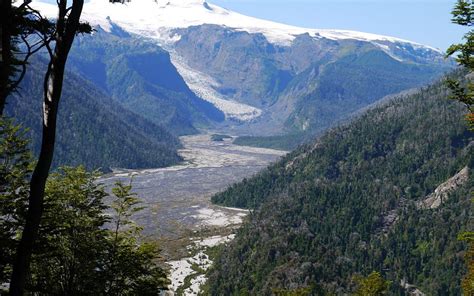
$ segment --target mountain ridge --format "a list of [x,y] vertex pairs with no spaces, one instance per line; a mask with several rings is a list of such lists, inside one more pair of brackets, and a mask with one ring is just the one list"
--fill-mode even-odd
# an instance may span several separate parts
[[[105,75],[90,80],[99,86],[107,84],[106,91],[128,109],[137,113],[179,135],[207,131],[232,134],[238,136],[280,136],[288,134],[308,134],[307,138],[317,134],[361,109],[388,95],[428,83],[452,68],[453,64],[436,49],[398,38],[348,31],[305,29],[245,16],[203,1],[168,1],[136,0],[122,4],[98,0],[93,0],[85,4],[82,18],[98,28],[94,34],[80,38],[71,52],[70,61],[78,71],[90,77],[90,66],[105,65],[99,72]],[[176,81],[183,80],[186,86],[172,90],[159,76],[169,76]],[[55,5],[34,2],[35,6],[49,16],[54,17]],[[393,73],[386,70],[393,67]]]
[[[55,168],[66,165],[71,166],[83,165],[89,170],[100,169],[107,172],[114,168],[151,168],[168,166],[179,163],[182,159],[176,151],[182,146],[178,139],[161,126],[152,123],[141,116],[124,108],[89,81],[76,74],[66,71],[63,93],[58,114],[57,144],[53,164]],[[8,98],[5,112],[7,116],[13,117],[17,123],[28,129],[27,134],[31,140],[31,149],[35,154],[39,152],[41,140],[41,105],[43,78],[42,74],[45,70],[46,61],[38,56],[30,61],[28,71],[21,85],[21,95],[13,95]]]
[[[348,30],[314,29],[298,27],[252,17],[231,11],[213,4],[207,1],[196,1],[192,0],[176,1],[162,0],[158,1],[146,0],[137,0],[125,3],[121,5],[99,0],[91,0],[84,5],[82,18],[94,25],[100,25],[104,30],[109,31],[113,22],[138,35],[146,34],[157,39],[164,38],[155,32],[158,28],[163,27],[174,29],[206,24],[223,25],[230,28],[246,30],[250,33],[262,33],[272,42],[284,44],[294,40],[295,36],[307,33],[316,38],[320,37],[334,40],[347,39],[353,39],[365,41],[383,41],[405,43],[416,47],[442,52],[438,49],[400,38]],[[54,5],[38,2],[36,5],[49,16],[54,17]],[[138,24],[137,19],[143,24]],[[384,47],[381,43],[379,46]]]
[[[252,215],[239,231],[235,240],[222,250],[209,279],[205,295],[271,295],[277,288],[288,292],[309,289],[311,295],[346,295],[354,292],[354,276],[365,276],[376,270],[392,282],[389,295],[406,295],[406,282],[429,295],[460,295],[460,281],[465,271],[462,254],[466,244],[457,239],[459,233],[472,228],[471,210],[472,206],[471,197],[474,179],[472,175],[474,133],[470,132],[462,114],[466,111],[463,105],[447,99],[448,91],[444,82],[440,81],[415,92],[377,105],[348,123],[331,129],[318,139],[293,151],[280,161],[253,177],[234,185],[213,197],[213,202],[223,206],[251,208]],[[427,209],[419,205],[442,190],[443,198],[438,207]],[[456,78],[464,77],[458,72]]]

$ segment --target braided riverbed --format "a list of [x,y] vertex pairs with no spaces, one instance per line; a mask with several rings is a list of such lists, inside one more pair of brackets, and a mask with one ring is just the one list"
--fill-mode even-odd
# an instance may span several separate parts
[[219,141],[212,141],[210,135],[196,135],[182,137],[183,148],[179,152],[185,161],[181,164],[173,167],[135,171],[120,169],[100,180],[107,185],[111,185],[117,181],[132,182],[134,190],[142,200],[146,208],[134,220],[145,228],[143,232],[149,239],[158,241],[162,250],[162,255],[169,265],[172,283],[170,287],[173,291],[179,290],[180,294],[193,295],[199,290],[199,286],[206,280],[203,273],[212,263],[206,253],[206,249],[229,241],[247,214],[246,210],[226,208],[212,205],[210,201],[211,196],[233,184],[251,176],[278,159],[287,152],[282,151],[234,145],[231,140]]

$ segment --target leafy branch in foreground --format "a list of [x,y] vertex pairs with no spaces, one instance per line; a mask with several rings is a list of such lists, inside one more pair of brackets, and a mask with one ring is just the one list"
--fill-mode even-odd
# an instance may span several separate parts
[[140,200],[132,190],[131,181],[129,185],[125,185],[121,182],[117,182],[112,190],[114,199],[111,204],[112,214],[112,228],[109,239],[109,260],[107,264],[107,278],[105,290],[107,294],[114,295],[128,295],[138,293],[141,295],[156,295],[169,284],[164,271],[154,262],[157,260],[158,248],[156,244],[147,242],[140,242],[140,235],[143,228],[135,223],[131,218],[137,213],[141,211],[144,207],[140,206]]
[[[158,248],[153,243],[144,243],[140,241],[141,227],[132,222],[131,216],[141,210],[137,205],[140,201],[131,191],[132,187],[119,183],[112,189],[113,195],[109,196],[102,185],[97,184],[97,173],[91,173],[82,168],[70,168],[66,167],[51,175],[47,185],[45,204],[45,214],[40,229],[40,237],[32,263],[32,274],[28,289],[40,294],[54,292],[59,295],[158,295],[168,284],[164,270],[157,264]],[[106,205],[104,201],[112,197],[111,206]]]
[[[474,59],[473,55],[474,51],[474,30],[471,29],[468,33],[465,34],[463,38],[465,41],[464,43],[454,44],[449,47],[447,51],[447,57],[456,55],[455,59],[458,64],[466,68],[471,74],[474,70]],[[467,119],[471,127],[474,123],[474,84],[469,76],[468,81],[465,86],[457,80],[447,79],[447,83],[452,92],[449,98],[457,100],[465,104],[469,111]],[[461,26],[472,27],[474,24],[474,4],[472,0],[458,0],[452,12],[452,22]]]
[[[44,215],[40,225],[38,239],[34,246],[30,271],[26,284],[26,292],[36,295],[157,295],[168,286],[165,271],[159,266],[157,245],[141,242],[141,227],[132,222],[132,216],[143,208],[139,205],[139,199],[133,194],[131,185],[116,184],[112,191],[112,195],[108,194],[103,185],[97,182],[98,172],[88,172],[82,167],[64,167],[51,175],[47,182],[45,194]],[[29,192],[28,182],[32,166],[32,159],[28,148],[28,141],[24,139],[22,129],[3,119],[0,123],[0,283],[7,283],[11,275],[15,252],[23,226]]]
[[[56,135],[57,116],[62,92],[65,68],[69,52],[72,46],[75,36],[80,33],[90,33],[92,29],[88,24],[81,23],[80,19],[84,3],[84,0],[74,0],[70,3],[66,0],[57,0],[58,14],[54,26],[45,19],[46,29],[46,37],[40,37],[40,44],[44,46],[50,58],[44,79],[43,98],[43,129],[41,147],[37,162],[31,176],[27,211],[20,241],[17,246],[10,284],[10,294],[22,296],[24,293],[35,245],[38,235],[43,213],[45,198],[45,189],[54,154]],[[12,23],[11,26],[18,27],[19,23]],[[41,14],[37,13],[42,21]]]
[[0,283],[8,282],[11,270],[9,263],[13,260],[14,252],[16,245],[18,232],[21,231],[21,227],[26,209],[26,202],[28,194],[29,178],[31,171],[31,166],[32,156],[28,149],[28,141],[24,139],[23,134],[24,132],[20,126],[16,126],[12,124],[11,120],[0,117]]
[[[471,131],[474,131],[474,84],[472,81],[472,73],[474,70],[474,30],[472,29],[464,35],[464,43],[450,45],[447,51],[447,56],[451,56],[457,53],[456,60],[458,64],[465,67],[469,72],[468,80],[466,85],[462,85],[459,81],[447,79],[447,83],[452,93],[449,99],[455,99],[465,104],[470,112],[465,116]],[[465,295],[474,295],[474,232],[464,232],[459,235],[459,239],[468,243],[468,249],[465,254],[465,259],[468,271],[461,283],[462,288]],[[474,2],[471,0],[458,0],[452,12],[453,17],[452,22],[459,25],[469,27],[474,26]]]

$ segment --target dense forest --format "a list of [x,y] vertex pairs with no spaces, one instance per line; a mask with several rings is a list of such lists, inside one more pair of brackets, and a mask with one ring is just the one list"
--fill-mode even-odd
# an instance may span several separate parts
[[[110,98],[103,92],[80,76],[67,71],[63,98],[60,107],[58,128],[58,141],[53,166],[68,165],[72,166],[83,165],[90,170],[100,168],[105,171],[111,168],[140,168],[161,167],[174,164],[181,160],[176,151],[181,145],[178,139],[162,127],[147,120],[139,115],[121,107],[119,103]],[[20,92],[8,100],[6,114],[29,129],[28,133],[34,153],[38,152],[41,141],[41,107],[43,78],[41,74],[44,70],[45,63],[43,59],[38,58],[31,62]]]
[[[113,187],[107,188],[98,181],[99,172],[88,172],[81,166],[76,168],[70,167],[63,167],[51,174],[46,185],[42,219],[39,228],[39,233],[32,255],[31,267],[26,284],[27,295],[158,295],[169,283],[164,269],[158,264],[160,260],[158,246],[154,243],[146,241],[141,234],[142,227],[136,224],[130,217],[143,209],[141,201],[132,191],[132,186],[117,182]],[[0,295],[9,295],[8,286],[15,260],[15,254],[26,217],[29,191],[29,179],[32,173],[33,158],[28,148],[28,140],[24,139],[24,129],[11,124],[11,120],[1,119],[0,126],[0,236]]]
[[110,34],[99,28],[94,35],[77,38],[75,45],[71,52],[70,67],[74,72],[79,73],[86,77],[96,86],[103,90],[122,105],[126,109],[138,114],[155,124],[164,126],[175,135],[182,135],[199,133],[197,127],[203,128],[224,120],[224,114],[213,105],[197,96],[189,88],[171,61],[169,53],[153,42],[133,37],[119,27],[114,25]]
[[[294,149],[306,141],[307,141],[310,136],[310,134],[304,133],[291,133],[286,135],[261,137],[255,136],[239,136],[232,142],[237,145],[267,148],[281,150],[285,150],[289,151]],[[311,133],[311,138],[313,136]]]
[[[221,205],[253,209],[248,220],[240,230],[235,240],[220,254],[212,271],[206,293],[214,295],[269,295],[276,291],[298,291],[304,289],[314,295],[349,293],[355,289],[355,277],[377,271],[385,278],[391,281],[390,293],[404,296],[407,290],[419,289],[428,295],[459,295],[461,278],[465,272],[463,260],[464,243],[457,239],[458,234],[472,227],[470,219],[471,211],[470,191],[474,188],[474,180],[469,172],[473,166],[473,136],[463,118],[463,105],[447,99],[448,93],[443,80],[412,94],[376,106],[350,123],[329,131],[312,144],[301,147],[253,178],[244,181],[213,197],[213,202]],[[428,206],[425,202],[436,200],[439,204]]]

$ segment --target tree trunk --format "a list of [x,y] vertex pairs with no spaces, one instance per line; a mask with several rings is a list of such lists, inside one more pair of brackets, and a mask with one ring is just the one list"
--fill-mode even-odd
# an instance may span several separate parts
[[60,0],[58,4],[59,8],[59,14],[56,25],[57,30],[56,37],[56,45],[47,70],[44,83],[43,110],[43,129],[41,149],[38,162],[34,170],[30,183],[30,188],[29,205],[25,225],[20,242],[17,249],[10,286],[10,295],[16,296],[23,295],[25,289],[26,279],[29,272],[30,263],[43,212],[45,187],[54,153],[57,114],[62,90],[64,73],[68,54],[79,26],[79,21],[84,1],[82,0],[74,0],[72,4],[72,8],[68,17],[66,17],[67,7],[67,0]]
[[9,93],[8,89],[10,76],[11,64],[11,32],[12,28],[11,19],[11,10],[12,12],[11,0],[0,0],[0,27],[1,50],[0,73],[0,116],[2,116],[5,105],[6,99]]

